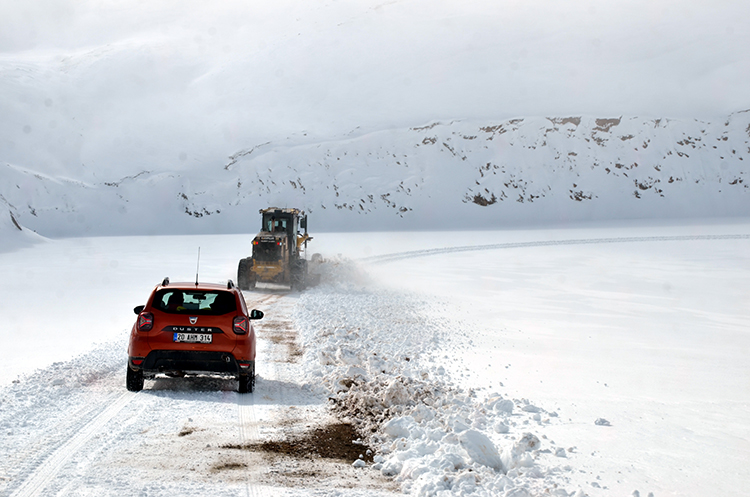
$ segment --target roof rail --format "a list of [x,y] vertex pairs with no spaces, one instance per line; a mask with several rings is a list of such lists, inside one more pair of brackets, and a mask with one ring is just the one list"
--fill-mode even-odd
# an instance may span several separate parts
[[165,277],[163,280],[161,285],[164,286],[168,286],[170,282],[169,277]]

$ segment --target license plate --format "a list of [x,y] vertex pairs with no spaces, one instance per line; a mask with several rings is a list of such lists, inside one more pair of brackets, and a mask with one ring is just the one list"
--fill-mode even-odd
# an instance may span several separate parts
[[173,338],[174,343],[175,342],[200,343],[212,343],[212,334],[179,333],[174,333]]

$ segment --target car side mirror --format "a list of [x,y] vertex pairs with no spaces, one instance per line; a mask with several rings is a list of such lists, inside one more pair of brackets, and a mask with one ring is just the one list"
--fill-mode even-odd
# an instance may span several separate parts
[[250,313],[250,314],[249,318],[253,320],[258,320],[263,318],[264,317],[264,313],[263,312],[259,310],[253,309]]
[[138,315],[142,312],[145,307],[144,305],[141,305],[137,306],[133,309],[135,314]]

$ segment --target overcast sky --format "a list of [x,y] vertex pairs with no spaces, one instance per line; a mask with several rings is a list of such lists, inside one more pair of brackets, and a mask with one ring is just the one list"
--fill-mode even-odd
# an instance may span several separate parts
[[709,119],[750,108],[750,2],[653,0],[559,2],[542,0],[465,2],[426,0],[382,1],[203,1],[167,0],[95,1],[69,0],[0,3],[0,114],[0,160],[51,172],[85,162],[94,167],[120,162],[192,164],[220,161],[241,149],[291,136],[319,139],[336,138],[358,127],[363,130],[415,126],[434,120],[469,119],[488,121],[527,116],[620,115]]

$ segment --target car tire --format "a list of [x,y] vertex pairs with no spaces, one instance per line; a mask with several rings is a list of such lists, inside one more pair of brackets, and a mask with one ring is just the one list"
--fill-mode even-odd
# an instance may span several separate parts
[[248,369],[248,373],[241,373],[239,376],[239,393],[251,393],[254,391],[255,381],[254,360]]
[[134,371],[128,366],[127,368],[126,385],[127,390],[134,392],[137,392],[142,390],[144,386],[144,376],[142,370]]

